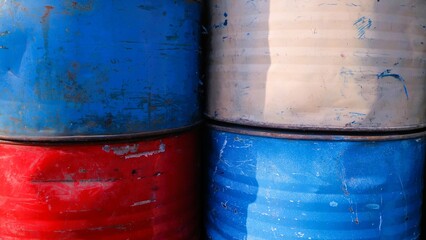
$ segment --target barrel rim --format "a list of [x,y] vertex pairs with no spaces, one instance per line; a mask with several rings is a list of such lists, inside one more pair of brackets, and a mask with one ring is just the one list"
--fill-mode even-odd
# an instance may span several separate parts
[[115,143],[125,142],[128,143],[133,142],[137,142],[149,140],[154,140],[181,134],[200,128],[204,121],[199,121],[194,124],[178,128],[172,128],[164,130],[146,132],[136,133],[109,135],[95,135],[87,136],[83,135],[69,136],[40,136],[42,137],[34,136],[6,136],[0,135],[0,144],[23,145],[54,145],[83,144],[81,143],[90,144]]
[[368,133],[375,132],[379,133],[387,131],[387,132],[406,131],[414,131],[426,128],[426,123],[421,123],[414,125],[410,125],[390,127],[373,127],[369,126],[363,127],[352,127],[324,126],[306,125],[298,124],[300,125],[292,124],[278,124],[274,123],[262,122],[255,120],[242,119],[222,118],[217,116],[213,116],[207,112],[204,112],[205,117],[211,120],[224,122],[232,124],[243,125],[258,128],[273,128],[283,130],[298,130],[302,128],[305,130],[314,131],[320,131],[347,132],[361,132]]
[[390,133],[386,132],[349,132],[315,131],[298,130],[262,128],[250,126],[233,125],[214,122],[210,122],[206,125],[210,128],[215,130],[233,133],[263,137],[284,139],[301,140],[313,140],[336,141],[381,141],[402,140],[418,138],[426,138],[426,129],[422,128],[417,131],[399,132],[394,132]]

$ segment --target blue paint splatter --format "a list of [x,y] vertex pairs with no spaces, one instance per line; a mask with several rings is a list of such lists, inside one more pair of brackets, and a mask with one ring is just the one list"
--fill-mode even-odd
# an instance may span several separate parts
[[391,73],[391,69],[388,69],[383,72],[379,74],[377,74],[377,79],[381,79],[387,77],[392,77],[402,82],[404,88],[405,94],[408,100],[409,96],[408,92],[404,78],[400,75],[399,74]]
[[228,15],[225,11],[224,15],[225,19],[223,23],[219,24],[215,24],[212,26],[216,29],[219,28],[223,28],[227,26],[228,24],[227,15],[228,17]]
[[350,112],[348,113],[352,116],[350,117],[360,117],[368,115],[367,114],[355,112]]
[[358,38],[361,39],[365,38],[366,30],[370,29],[372,25],[372,20],[368,18],[368,19],[364,16],[360,18],[353,24],[353,25],[357,27],[358,31]]

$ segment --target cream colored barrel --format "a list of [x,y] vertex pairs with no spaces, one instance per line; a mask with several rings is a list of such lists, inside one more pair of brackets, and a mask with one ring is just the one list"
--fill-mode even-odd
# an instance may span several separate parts
[[425,127],[426,117],[425,97],[426,73],[426,1],[422,0],[290,0],[260,0],[254,1],[232,0],[211,0],[210,8],[212,18],[211,35],[211,47],[209,75],[207,116],[215,120],[248,125],[295,129],[370,131],[410,130]]

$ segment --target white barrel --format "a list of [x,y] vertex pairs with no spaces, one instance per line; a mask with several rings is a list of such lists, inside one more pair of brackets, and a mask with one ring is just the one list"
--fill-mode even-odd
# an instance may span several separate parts
[[259,0],[255,1],[211,0],[210,7],[212,20],[211,33],[211,52],[210,57],[207,116],[216,120],[240,124],[278,128],[326,130],[367,131],[386,131],[418,129],[426,126],[425,90],[426,80],[426,0],[418,0]]

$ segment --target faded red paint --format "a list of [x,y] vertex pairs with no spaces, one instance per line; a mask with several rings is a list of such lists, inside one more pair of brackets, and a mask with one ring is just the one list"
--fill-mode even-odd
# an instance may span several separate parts
[[0,144],[0,239],[181,239],[198,239],[198,231],[197,170],[196,132],[190,132],[160,139],[128,143],[67,145],[57,146],[37,146],[15,145],[4,143]]

